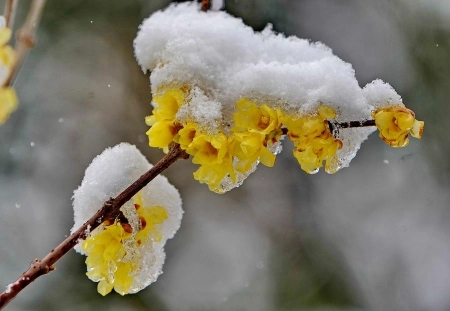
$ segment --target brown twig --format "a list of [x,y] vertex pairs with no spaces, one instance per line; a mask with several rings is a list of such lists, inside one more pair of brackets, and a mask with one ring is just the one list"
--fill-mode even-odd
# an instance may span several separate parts
[[97,227],[104,221],[108,219],[114,219],[120,215],[120,207],[128,201],[152,180],[180,158],[186,159],[190,156],[180,148],[178,144],[173,143],[170,148],[169,153],[147,172],[117,196],[106,201],[101,209],[87,221],[76,231],[67,238],[41,260],[35,259],[31,264],[29,269],[15,282],[7,286],[6,290],[0,294],[0,310],[4,307],[27,286],[39,277],[48,273],[55,269],[54,264],[76,245],[82,240],[86,238],[89,233]]
[[15,48],[16,60],[13,66],[5,83],[5,86],[11,86],[14,82],[16,76],[22,65],[25,58],[28,53],[29,49],[35,45],[35,38],[36,30],[38,26],[46,0],[33,0],[30,7],[27,17],[24,24],[21,29],[17,32],[17,40]]
[[[341,122],[337,122],[327,121],[328,123],[329,128],[332,133],[336,130],[337,130],[345,128],[366,127],[376,126],[375,121],[376,120],[365,120],[363,121],[355,121]],[[280,129],[282,130],[283,135],[287,135],[289,129],[285,128]]]
[[[362,121],[351,121],[338,123],[334,123],[333,125],[337,126],[339,128],[346,128],[365,127],[376,126],[375,121],[376,120],[366,120]],[[329,124],[332,124],[330,121]]]
[[6,0],[5,4],[4,13],[5,22],[5,26],[12,29],[13,27],[18,0]]
[[201,10],[205,12],[208,11],[211,7],[211,0],[201,0]]

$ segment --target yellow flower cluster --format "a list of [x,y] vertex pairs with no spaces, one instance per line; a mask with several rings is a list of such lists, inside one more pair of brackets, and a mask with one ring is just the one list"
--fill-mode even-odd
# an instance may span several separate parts
[[11,37],[11,29],[3,26],[0,30],[0,125],[4,123],[8,119],[10,115],[17,107],[18,102],[16,94],[13,88],[9,87],[4,87],[6,80],[9,76],[13,65],[15,61],[15,56],[14,51],[11,46],[7,45],[7,44]]
[[138,230],[133,230],[132,226],[125,220],[120,219],[111,224],[106,222],[91,232],[90,236],[82,243],[81,248],[83,252],[87,255],[86,263],[88,268],[87,276],[92,280],[98,283],[97,289],[100,294],[104,296],[113,290],[122,295],[129,293],[137,270],[140,265],[141,260],[140,246],[146,243],[159,242],[162,237],[161,232],[159,232],[156,225],[163,223],[168,217],[166,210],[162,206],[143,207],[141,195],[137,194],[133,199],[136,210],[139,217],[140,223]]
[[155,108],[152,116],[146,117],[146,123],[152,126],[148,132],[150,146],[166,149],[172,141],[179,143],[181,148],[193,157],[193,163],[201,165],[194,174],[194,178],[202,183],[206,183],[212,191],[223,193],[220,185],[224,178],[228,176],[232,182],[236,182],[236,174],[248,172],[258,161],[268,167],[273,167],[276,157],[270,148],[280,141],[283,135],[283,126],[287,127],[289,135],[295,146],[294,155],[305,172],[312,173],[322,166],[322,162],[326,160],[326,171],[334,174],[337,161],[335,155],[342,145],[340,141],[334,138],[329,129],[326,119],[336,118],[336,113],[332,108],[323,106],[319,107],[317,115],[300,117],[296,118],[284,112],[278,108],[272,108],[264,104],[258,104],[246,98],[242,98],[236,102],[233,118],[234,124],[227,135],[223,128],[214,134],[202,132],[196,123],[191,121],[184,124],[177,123],[176,114],[179,108],[185,103],[188,92],[188,88],[167,90],[163,95],[154,98]]
[[380,138],[392,147],[403,147],[409,145],[409,134],[414,137],[420,139],[422,136],[425,122],[416,120],[414,112],[403,106],[398,105],[385,108],[376,109],[372,114],[372,116],[375,120],[376,125],[379,131]]
[[[323,105],[319,106],[316,114],[304,115],[294,115],[280,109],[270,107],[265,104],[258,104],[246,98],[242,98],[236,102],[233,117],[233,128],[225,130],[220,128],[212,134],[202,131],[197,123],[191,120],[183,123],[178,122],[176,116],[178,111],[188,100],[189,88],[184,87],[180,89],[170,89],[161,95],[154,98],[155,108],[152,116],[146,117],[146,123],[152,127],[148,132],[150,146],[168,149],[168,145],[174,141],[193,158],[193,163],[201,165],[193,175],[196,180],[208,184],[210,190],[220,193],[224,192],[221,184],[226,176],[235,184],[238,174],[248,172],[259,162],[268,167],[272,167],[275,162],[274,146],[286,134],[294,144],[293,154],[304,171],[310,174],[315,173],[322,167],[329,173],[335,173],[340,167],[337,151],[343,147],[342,141],[334,137],[328,122],[337,118],[336,112],[333,108]],[[413,111],[399,105],[376,110],[371,114],[380,132],[380,137],[392,147],[403,147],[409,143],[408,134],[419,139],[422,135],[424,122],[416,120]]]
[[329,173],[335,173],[338,168],[338,161],[336,156],[337,150],[342,148],[342,142],[334,137],[331,132],[327,120],[336,118],[336,111],[330,107],[324,106],[319,106],[317,115],[308,116],[304,116],[297,118],[290,116],[286,116],[283,120],[284,125],[288,128],[288,137],[293,141],[295,148],[293,152],[295,157],[304,171],[311,174],[317,172],[318,169],[323,166],[323,161],[325,161],[325,171]]

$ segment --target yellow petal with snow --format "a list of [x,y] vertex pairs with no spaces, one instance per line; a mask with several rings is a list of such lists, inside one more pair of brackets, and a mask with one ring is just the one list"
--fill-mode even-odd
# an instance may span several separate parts
[[318,112],[320,116],[324,119],[335,119],[336,117],[336,111],[331,107],[323,105],[320,105],[318,108]]
[[153,101],[156,105],[156,108],[152,111],[157,121],[165,120],[169,120],[173,121],[178,110],[185,102],[185,94],[182,90],[178,89],[171,89],[166,91],[163,95],[153,97]]

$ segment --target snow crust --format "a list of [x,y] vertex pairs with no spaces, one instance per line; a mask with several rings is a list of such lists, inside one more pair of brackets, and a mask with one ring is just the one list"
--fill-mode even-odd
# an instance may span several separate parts
[[[261,32],[255,32],[238,18],[233,17],[225,12],[201,12],[196,2],[187,2],[179,4],[173,4],[161,11],[156,12],[143,22],[134,43],[136,59],[144,72],[151,71],[150,80],[153,95],[159,95],[169,88],[186,86],[196,90],[189,100],[196,103],[178,114],[182,121],[190,116],[211,132],[215,132],[219,126],[225,132],[233,123],[233,115],[235,104],[240,98],[245,97],[258,103],[280,108],[288,113],[299,115],[316,113],[319,105],[326,105],[334,108],[338,115],[336,121],[362,121],[370,118],[371,112],[380,106],[393,104],[402,105],[401,98],[387,83],[377,80],[361,89],[356,79],[352,66],[334,55],[329,47],[319,42],[315,43],[292,36],[288,37],[273,31],[270,24]],[[362,143],[375,128],[342,129],[338,135],[345,145],[338,152],[341,167],[347,166]],[[221,120],[216,119],[221,113]]]
[[363,89],[363,93],[369,105],[373,106],[376,108],[383,108],[391,106],[402,103],[402,99],[400,95],[388,84],[379,79],[377,79],[366,85]]
[[[108,148],[95,158],[86,170],[83,180],[78,189],[74,191],[73,199],[74,217],[74,224],[71,233],[75,231],[101,208],[104,202],[110,198],[116,196],[144,173],[149,170],[152,166],[135,146],[126,143],[122,143],[112,148]],[[167,240],[173,237],[180,226],[181,220],[183,214],[181,198],[177,189],[169,183],[166,177],[159,175],[140,191],[143,207],[163,206],[169,216],[163,223],[157,226],[162,235],[161,241],[144,243],[139,247],[140,265],[134,276],[134,282],[129,292],[136,292],[154,282],[162,272],[162,268],[165,258],[164,246]],[[133,228],[138,227],[135,223],[139,221],[134,205],[129,201],[121,209]],[[74,248],[78,252],[83,253],[79,244]]]

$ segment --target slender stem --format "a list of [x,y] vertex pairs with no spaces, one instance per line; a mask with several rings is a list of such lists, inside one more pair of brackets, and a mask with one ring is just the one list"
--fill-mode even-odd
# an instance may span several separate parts
[[13,27],[18,0],[6,0],[4,12],[5,24],[5,26],[12,29]]
[[354,121],[344,122],[333,124],[338,126],[338,128],[348,128],[361,127],[365,127],[376,126],[375,121],[376,120],[366,120],[362,121]]
[[[375,121],[376,120],[366,120],[362,121],[357,121],[339,122],[341,123],[328,121],[327,120],[329,128],[332,133],[336,129],[350,128],[361,127],[365,127],[376,126]],[[287,135],[289,129],[285,128],[280,129],[282,130],[283,135]]]
[[11,86],[14,82],[16,76],[22,65],[25,58],[28,53],[29,49],[35,45],[35,38],[36,30],[39,24],[43,9],[47,0],[33,0],[30,7],[27,17],[24,24],[17,34],[17,40],[15,48],[16,58],[15,64],[13,66],[5,83],[5,86]]
[[209,10],[211,6],[211,0],[201,0],[201,10],[205,12]]
[[36,259],[32,262],[29,269],[15,282],[7,286],[6,290],[0,294],[0,310],[4,307],[27,286],[39,277],[48,273],[55,269],[54,264],[82,240],[86,238],[90,232],[100,225],[104,221],[108,219],[114,219],[121,214],[120,207],[128,201],[152,180],[180,158],[187,159],[189,156],[180,148],[178,144],[173,143],[170,148],[169,153],[147,172],[117,196],[106,201],[100,210],[99,210],[77,230],[46,255],[42,260]]

